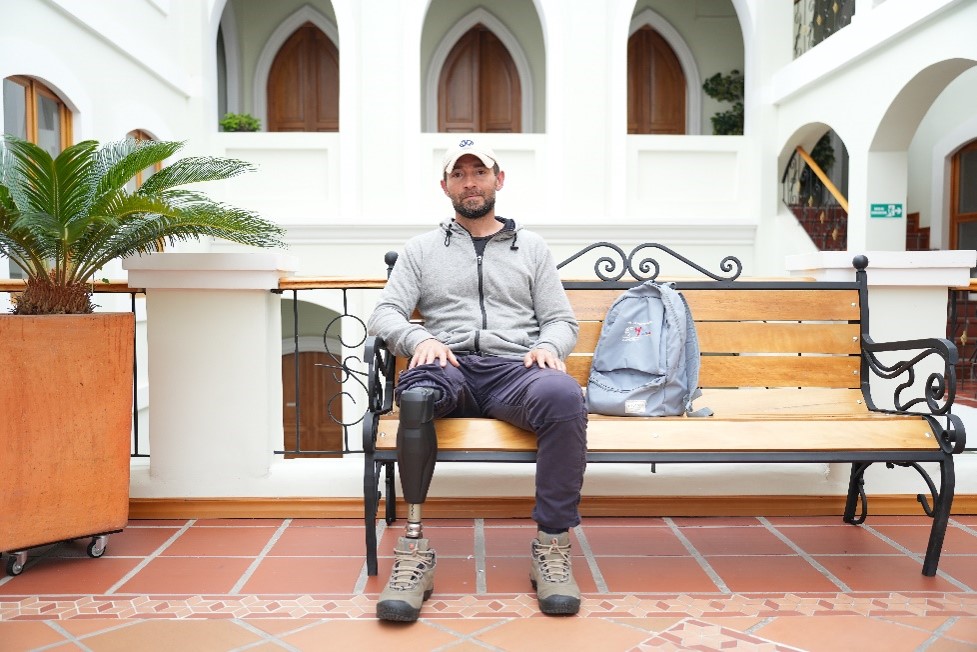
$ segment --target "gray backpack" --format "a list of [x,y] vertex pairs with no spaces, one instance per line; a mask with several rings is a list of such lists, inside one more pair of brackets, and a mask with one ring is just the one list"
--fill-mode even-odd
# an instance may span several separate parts
[[648,281],[624,292],[611,306],[604,321],[598,342],[595,348],[586,396],[588,411],[592,413],[619,416],[710,416],[713,412],[708,408],[692,411],[692,401],[702,394],[698,387],[699,365],[699,347],[694,323],[685,298],[673,285]]

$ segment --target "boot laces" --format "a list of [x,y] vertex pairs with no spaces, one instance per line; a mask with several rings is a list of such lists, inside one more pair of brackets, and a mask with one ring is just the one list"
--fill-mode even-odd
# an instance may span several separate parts
[[549,545],[538,541],[533,541],[534,552],[543,581],[550,583],[566,583],[570,581],[571,577],[570,552],[570,545],[560,546],[554,537]]
[[425,572],[434,566],[434,551],[422,551],[415,548],[407,549],[394,548],[395,560],[389,581],[390,588],[401,591],[410,591],[414,590],[423,577]]

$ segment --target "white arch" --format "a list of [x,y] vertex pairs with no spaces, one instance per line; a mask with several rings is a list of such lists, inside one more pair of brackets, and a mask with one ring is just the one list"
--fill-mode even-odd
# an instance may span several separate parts
[[533,119],[534,91],[531,71],[527,57],[519,42],[503,23],[484,8],[479,7],[459,20],[443,37],[434,52],[425,78],[425,131],[437,132],[438,97],[437,97],[440,74],[453,47],[462,36],[478,24],[482,24],[494,34],[507,49],[512,58],[520,79],[522,101],[521,112],[522,131],[527,134],[534,131]]
[[[236,18],[234,11],[233,4],[228,3],[220,16],[220,30],[223,37],[225,60],[226,106],[229,113],[240,113],[241,97],[241,72],[240,68],[241,50]],[[216,48],[216,38],[214,42]]]
[[686,135],[699,135],[701,131],[702,101],[701,94],[702,82],[698,67],[693,54],[685,40],[665,18],[651,9],[645,9],[632,19],[629,31],[629,37],[646,25],[651,26],[671,47],[679,61],[686,79]]
[[256,63],[253,86],[253,92],[255,117],[261,120],[261,124],[267,129],[267,82],[271,67],[275,57],[282,46],[293,33],[306,22],[310,22],[326,35],[339,50],[339,33],[337,27],[323,14],[316,9],[308,5],[304,5],[282,21],[268,38]]

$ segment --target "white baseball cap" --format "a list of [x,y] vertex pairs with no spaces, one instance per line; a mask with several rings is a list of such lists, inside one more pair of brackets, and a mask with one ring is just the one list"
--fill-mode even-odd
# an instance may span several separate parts
[[476,156],[486,167],[491,168],[498,164],[496,155],[492,149],[479,143],[469,138],[464,138],[456,145],[448,149],[443,159],[443,169],[445,173],[450,173],[453,169],[458,159],[463,156],[468,154]]

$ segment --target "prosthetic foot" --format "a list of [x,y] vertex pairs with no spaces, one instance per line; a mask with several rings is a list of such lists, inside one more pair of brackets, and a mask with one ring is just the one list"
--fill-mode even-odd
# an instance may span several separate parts
[[377,617],[384,620],[412,622],[418,619],[422,603],[432,595],[436,556],[423,534],[420,505],[425,501],[433,475],[437,452],[437,440],[433,422],[435,402],[439,393],[437,389],[419,388],[404,391],[400,399],[400,423],[398,433],[398,460],[403,496],[408,505],[408,519],[404,536],[400,537],[394,551],[395,556],[390,578],[377,603]]

